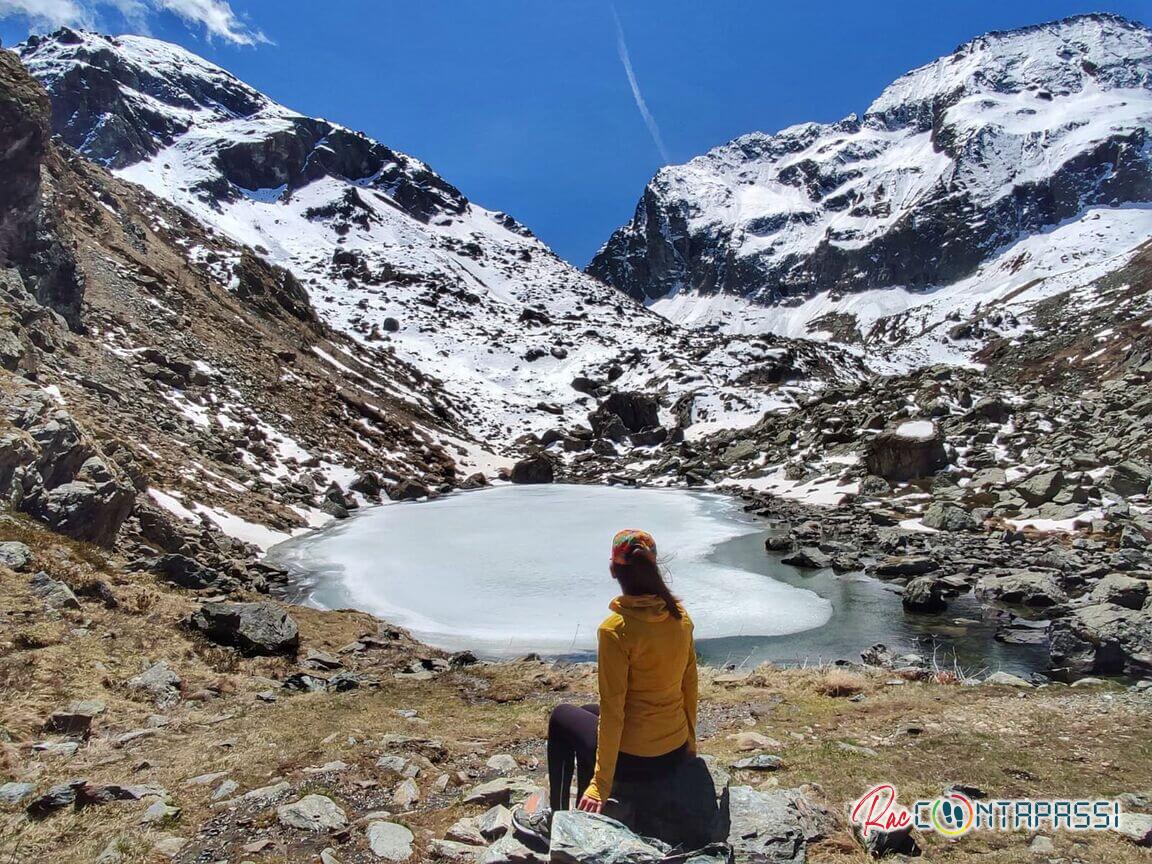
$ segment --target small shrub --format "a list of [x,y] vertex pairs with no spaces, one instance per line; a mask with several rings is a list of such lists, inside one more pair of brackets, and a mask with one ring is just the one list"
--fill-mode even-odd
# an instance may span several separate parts
[[815,690],[822,695],[837,698],[852,696],[863,692],[866,686],[865,680],[859,674],[840,669],[829,669],[814,683]]

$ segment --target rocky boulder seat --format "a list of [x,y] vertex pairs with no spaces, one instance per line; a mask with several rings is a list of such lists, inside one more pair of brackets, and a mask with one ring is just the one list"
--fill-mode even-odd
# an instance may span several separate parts
[[704,760],[696,757],[683,761],[670,776],[641,780],[615,779],[611,799],[605,804],[604,815],[617,820],[639,835],[658,839],[674,847],[696,850],[722,837],[723,831],[714,781]]

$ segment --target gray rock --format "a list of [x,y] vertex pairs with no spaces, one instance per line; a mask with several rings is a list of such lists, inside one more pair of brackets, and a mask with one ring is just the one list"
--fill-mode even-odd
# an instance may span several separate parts
[[942,595],[942,586],[939,580],[931,576],[922,576],[914,579],[904,588],[901,598],[904,609],[915,612],[932,613],[942,611],[948,606]]
[[1118,826],[1113,831],[1138,846],[1143,847],[1152,847],[1152,815],[1132,813],[1121,813]]
[[184,848],[188,844],[186,839],[176,836],[162,836],[156,840],[151,850],[159,856],[171,859],[176,857]]
[[736,761],[730,767],[735,770],[770,771],[776,771],[783,767],[783,760],[778,756],[767,754],[759,754],[754,756],[744,758]]
[[32,559],[32,550],[23,543],[15,541],[0,542],[0,565],[18,572],[26,570]]
[[103,702],[96,700],[82,700],[73,702],[65,710],[54,712],[45,723],[45,729],[50,732],[73,736],[87,736],[94,718],[104,712],[105,706]]
[[179,807],[172,806],[162,800],[157,800],[147,807],[139,820],[140,824],[151,825],[171,822],[179,819],[182,811]]
[[290,791],[291,787],[289,783],[282,781],[277,783],[251,790],[233,799],[228,803],[237,804],[251,804],[265,806],[286,795]]
[[118,837],[111,840],[103,849],[94,861],[94,864],[121,864],[125,859],[124,850],[130,848],[130,841],[126,838]]
[[892,556],[880,562],[872,568],[870,572],[879,579],[890,579],[919,576],[940,569],[940,564],[932,558],[927,556]]
[[491,842],[509,833],[512,828],[512,811],[502,805],[495,805],[475,820],[477,828],[484,839]]
[[897,434],[895,430],[880,433],[866,443],[864,451],[864,465],[868,472],[891,482],[901,482],[932,475],[948,465],[948,458],[938,429],[933,425],[931,434],[919,437]]
[[421,793],[418,785],[415,780],[411,778],[407,778],[398,785],[393,792],[391,800],[392,806],[402,811],[411,809],[416,804],[420,801]]
[[51,577],[46,572],[40,571],[31,578],[30,583],[33,594],[41,599],[49,609],[80,609],[80,603],[73,592],[66,584]]
[[487,851],[485,847],[453,841],[448,839],[442,840],[433,839],[429,842],[427,848],[431,859],[453,862],[464,862],[464,864],[471,864],[478,861],[481,855]]
[[606,816],[575,811],[561,811],[554,814],[551,836],[550,863],[555,864],[655,864],[663,859],[669,848],[664,845],[655,845],[640,838],[621,823]]
[[141,673],[129,679],[126,683],[128,689],[144,693],[151,697],[160,708],[173,706],[179,699],[179,690],[183,680],[171,669],[166,661],[158,661]]
[[984,685],[999,686],[1005,686],[1026,689],[1031,689],[1033,685],[1025,679],[1019,677],[1003,671],[998,671],[987,676],[982,682]]
[[194,559],[180,554],[168,554],[158,557],[153,565],[154,572],[163,580],[184,588],[199,590],[210,587],[220,579],[220,573],[216,570],[206,566]]
[[1136,460],[1128,460],[1118,464],[1106,472],[1101,481],[1101,485],[1124,497],[1130,497],[1147,494],[1152,483],[1152,465]]
[[1028,846],[1029,850],[1032,854],[1039,855],[1051,855],[1055,853],[1055,847],[1051,838],[1041,835],[1036,835]]
[[1014,486],[1014,490],[1029,506],[1036,507],[1052,500],[1057,495],[1064,483],[1064,475],[1060,470],[1038,472],[1019,482]]
[[85,787],[86,781],[82,779],[76,779],[50,787],[44,794],[34,799],[26,808],[26,812],[31,819],[35,820],[44,818],[59,810],[76,804],[79,791]]
[[136,491],[129,481],[112,471],[104,461],[94,456],[83,464],[74,481],[51,488],[29,512],[47,523],[51,529],[67,536],[107,546],[112,544],[122,524],[130,513],[135,500]]
[[35,743],[32,747],[33,751],[59,757],[69,758],[75,755],[79,748],[79,743],[76,741],[65,741],[63,742],[43,742]]
[[479,864],[549,864],[549,855],[535,852],[522,844],[511,835],[507,835],[490,846],[479,858]]
[[1148,580],[1139,579],[1118,573],[1105,575],[1095,586],[1088,596],[1093,603],[1109,603],[1133,610],[1141,610],[1150,594],[1150,584]]
[[340,830],[348,827],[348,820],[343,810],[329,797],[317,794],[309,794],[295,802],[282,805],[277,808],[277,817],[280,823],[297,829],[316,832]]
[[1076,609],[1069,616],[1052,621],[1049,640],[1050,664],[1055,668],[1076,674],[1145,674],[1152,669],[1152,607],[1137,611],[1104,602]]
[[463,799],[463,803],[467,805],[482,805],[490,807],[498,804],[507,805],[513,801],[523,799],[538,789],[537,785],[530,780],[523,778],[499,778],[479,785],[470,790]]
[[795,789],[758,791],[746,786],[735,786],[728,789],[728,804],[730,819],[727,839],[735,860],[752,864],[783,864],[790,861],[799,864],[806,860],[806,845],[829,835],[835,827],[830,813]]
[[205,634],[212,641],[237,647],[245,654],[256,655],[295,654],[299,644],[299,632],[295,622],[279,605],[269,602],[231,603],[223,602],[205,603],[190,619],[191,626]]
[[488,840],[479,829],[476,817],[458,820],[445,833],[445,839],[453,842],[475,846],[483,846],[487,844]]
[[328,671],[334,670],[342,668],[343,664],[338,658],[326,652],[310,649],[304,657],[303,664],[312,668]]
[[0,803],[17,805],[33,795],[35,788],[34,784],[19,782],[7,782],[0,785]]
[[977,582],[975,588],[976,595],[984,600],[1012,604],[1017,604],[1040,608],[1053,606],[1067,600],[1066,594],[1051,574],[1038,571],[1015,570],[1003,573],[983,575]]
[[552,463],[546,456],[539,455],[514,463],[511,474],[511,482],[518,484],[548,484],[554,482],[554,471]]
[[964,508],[956,504],[939,501],[935,501],[925,509],[921,521],[924,526],[938,530],[952,532],[974,530],[979,527],[975,518]]
[[781,563],[802,568],[821,569],[831,566],[831,558],[823,553],[820,549],[814,546],[801,546],[792,553],[782,558]]
[[519,770],[519,766],[515,758],[509,754],[497,754],[487,759],[486,766],[490,769],[505,774],[513,773]]
[[396,823],[383,821],[375,821],[369,823],[366,829],[366,838],[369,846],[374,855],[378,858],[390,861],[407,861],[412,855],[412,844],[414,837],[411,831],[404,826]]

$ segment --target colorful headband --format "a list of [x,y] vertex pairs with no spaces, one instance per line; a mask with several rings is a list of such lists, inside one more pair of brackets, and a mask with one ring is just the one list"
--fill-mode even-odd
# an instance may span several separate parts
[[622,564],[630,564],[635,551],[641,548],[656,554],[656,544],[654,538],[647,532],[636,529],[626,529],[617,533],[613,538],[611,559],[613,563]]

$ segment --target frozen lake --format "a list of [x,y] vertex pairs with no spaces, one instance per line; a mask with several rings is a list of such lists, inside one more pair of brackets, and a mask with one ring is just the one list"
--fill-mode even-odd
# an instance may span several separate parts
[[456,495],[424,503],[389,505],[371,509],[346,522],[276,547],[272,558],[300,574],[311,574],[310,601],[327,608],[350,607],[368,611],[407,628],[423,641],[445,648],[467,647],[489,653],[564,653],[595,648],[595,631],[617,590],[607,570],[611,538],[620,528],[641,527],[656,536],[671,586],[691,612],[699,639],[789,634],[823,625],[831,614],[831,604],[810,591],[766,578],[763,574],[716,561],[711,553],[722,543],[761,530],[725,497],[676,491],[557,485],[498,488]]
[[595,486],[551,485],[503,487],[457,494],[429,502],[394,504],[365,509],[353,517],[272,548],[268,560],[291,570],[299,598],[321,608],[357,608],[407,628],[426,643],[449,649],[469,648],[483,655],[578,654],[595,649],[595,631],[617,591],[608,571],[609,541],[620,528],[644,528],[656,537],[673,592],[682,598],[696,624],[698,651],[707,663],[754,664],[764,660],[799,663],[859,658],[860,651],[879,641],[901,652],[938,653],[944,666],[951,664],[954,653],[968,670],[985,668],[1024,672],[1043,666],[1038,648],[1004,645],[991,638],[996,626],[970,597],[959,598],[941,615],[906,615],[892,587],[858,574],[796,570],[764,552],[765,525],[743,513],[737,502],[723,496],[680,490],[650,490]]

